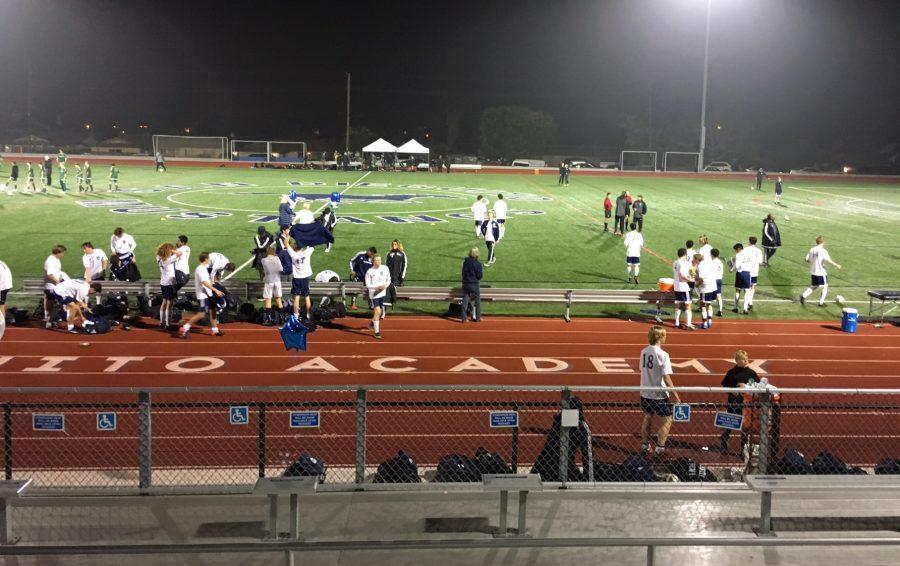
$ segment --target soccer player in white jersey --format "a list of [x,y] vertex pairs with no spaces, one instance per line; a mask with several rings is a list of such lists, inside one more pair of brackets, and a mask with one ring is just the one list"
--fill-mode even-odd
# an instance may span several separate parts
[[502,194],[497,194],[497,201],[492,205],[496,220],[500,226],[500,238],[502,239],[505,235],[505,225],[508,213],[508,205]]
[[488,207],[488,202],[482,195],[478,195],[471,208],[474,220],[474,224],[476,237],[482,237],[481,225],[486,219]]
[[60,244],[53,247],[51,254],[46,259],[43,266],[45,274],[45,286],[43,302],[44,318],[46,328],[52,328],[50,317],[50,307],[56,300],[56,296],[54,292],[54,287],[63,281],[63,277],[61,261],[66,252],[66,247]]
[[700,312],[702,320],[701,329],[707,329],[711,328],[713,312],[713,305],[716,299],[717,293],[717,279],[721,274],[716,272],[716,267],[712,259],[707,260],[702,258],[702,254],[697,254],[701,259],[698,266],[698,283],[701,302]]
[[752,281],[750,273],[750,265],[752,262],[752,258],[750,254],[746,253],[742,244],[738,243],[733,246],[735,253],[734,257],[730,263],[730,269],[735,272],[734,308],[731,310],[735,313],[742,312],[739,308],[740,302],[740,293],[744,291],[743,314],[748,314],[749,298],[751,293]]
[[82,247],[83,254],[82,261],[85,269],[84,276],[85,281],[89,282],[103,280],[105,279],[105,272],[109,265],[108,257],[102,249],[94,248],[91,242],[83,242]]
[[749,247],[744,248],[744,252],[749,255],[748,269],[751,277],[751,288],[747,296],[750,298],[746,300],[745,310],[749,311],[753,309],[753,301],[758,280],[760,266],[765,262],[764,254],[762,250],[756,246],[758,239],[754,236],[748,236]]
[[292,278],[291,293],[293,297],[293,313],[295,317],[299,317],[299,307],[301,296],[304,300],[306,317],[308,320],[312,320],[309,280],[313,273],[311,262],[311,257],[314,251],[313,246],[308,246],[296,249],[292,246],[288,246],[287,251],[291,258],[292,268]]
[[842,267],[832,260],[829,253],[824,247],[825,241],[824,237],[818,236],[816,239],[816,245],[810,249],[805,258],[809,265],[811,277],[811,285],[801,294],[800,299],[801,305],[805,305],[806,298],[817,288],[822,288],[820,299],[818,303],[820,307],[824,307],[828,289],[827,274],[825,267],[826,262],[832,265],[838,269]]
[[682,328],[680,321],[682,312],[686,310],[686,323],[683,328],[689,330],[695,330],[692,324],[691,297],[691,290],[689,283],[691,280],[690,270],[692,266],[692,260],[687,256],[687,252],[685,248],[680,248],[677,252],[678,257],[673,265],[673,272],[676,312],[675,328]]
[[[649,345],[642,350],[640,359],[641,387],[675,388],[672,378],[673,372],[669,355],[662,348],[666,338],[666,330],[661,326],[653,326],[648,333],[648,339]],[[650,434],[653,416],[661,416],[664,420],[657,432],[657,444],[655,450],[656,456],[664,453],[667,439],[672,422],[672,405],[669,401],[669,391],[661,390],[640,392],[640,404],[643,414],[643,419],[641,432],[642,440],[642,452],[646,454],[650,449]],[[676,403],[682,402],[676,391],[671,391]]]
[[723,306],[722,287],[724,272],[724,265],[720,258],[720,253],[718,249],[713,248],[710,253],[713,270],[716,280],[716,297],[718,308],[717,316],[722,317],[723,315]]
[[198,255],[199,264],[194,271],[195,294],[199,302],[199,310],[184,323],[177,335],[178,338],[187,339],[192,325],[203,319],[209,313],[212,335],[222,337],[223,333],[218,329],[218,323],[216,303],[213,297],[222,297],[224,294],[213,286],[209,271],[209,252],[203,252]]
[[188,237],[185,235],[179,235],[176,244],[176,248],[180,253],[176,261],[175,266],[176,273],[175,278],[175,289],[177,293],[190,279],[190,269],[189,265],[190,259],[191,249],[188,244]]
[[373,263],[372,267],[367,270],[365,276],[365,284],[368,291],[373,308],[373,319],[371,325],[374,331],[374,337],[381,340],[380,327],[380,321],[384,299],[386,295],[388,286],[391,284],[391,277],[389,269],[384,265],[382,265],[380,255],[376,254],[372,259]]
[[630,225],[630,230],[624,237],[624,243],[626,251],[626,256],[627,282],[631,284],[632,278],[632,268],[634,272],[634,283],[638,284],[638,279],[640,268],[640,258],[641,252],[644,242],[642,234],[636,230],[636,223],[632,222]]

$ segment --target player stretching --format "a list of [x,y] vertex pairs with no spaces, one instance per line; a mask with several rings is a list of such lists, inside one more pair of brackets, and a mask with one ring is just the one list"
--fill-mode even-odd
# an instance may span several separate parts
[[624,236],[624,243],[626,250],[626,255],[627,283],[631,283],[632,279],[632,267],[634,272],[634,283],[639,284],[638,278],[640,269],[640,256],[644,241],[641,233],[636,230],[636,222],[630,223],[630,231]]
[[824,265],[826,262],[832,265],[838,269],[842,267],[832,260],[829,253],[824,246],[825,238],[819,235],[816,239],[816,245],[810,249],[805,258],[809,265],[811,277],[811,286],[806,289],[800,296],[800,301],[801,305],[805,305],[806,298],[812,293],[814,289],[821,287],[822,291],[818,305],[824,307],[828,289],[827,276],[827,272]]
[[115,163],[112,163],[109,171],[108,184],[108,192],[118,192],[118,179],[119,171]]
[[75,175],[77,187],[79,193],[84,192],[83,176],[81,166],[77,164],[75,166]]
[[86,161],[84,164],[83,171],[84,182],[85,188],[85,192],[95,192],[92,184],[92,171],[90,167],[90,163]]
[[37,192],[34,180],[34,171],[32,162],[26,162],[26,187],[30,186],[33,193]]
[[60,148],[57,158],[59,169],[60,186],[62,191],[65,192],[67,191],[66,180],[67,173],[67,169],[66,165],[67,157],[61,148]]

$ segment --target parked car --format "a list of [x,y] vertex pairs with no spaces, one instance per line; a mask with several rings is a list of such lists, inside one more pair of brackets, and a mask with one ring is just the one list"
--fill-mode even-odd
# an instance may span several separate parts
[[732,172],[733,170],[731,163],[725,162],[720,162],[711,162],[704,167],[704,172]]
[[575,169],[584,168],[596,168],[596,166],[588,161],[580,159],[566,159],[565,162],[570,164],[571,168]]
[[596,168],[601,169],[614,170],[618,170],[619,166],[618,162],[600,162],[596,164]]
[[512,166],[517,167],[535,167],[533,168],[542,167],[546,167],[546,162],[542,160],[526,159],[514,159],[511,164]]
[[818,174],[823,172],[815,167],[804,167],[797,169],[792,169],[788,172],[791,174]]

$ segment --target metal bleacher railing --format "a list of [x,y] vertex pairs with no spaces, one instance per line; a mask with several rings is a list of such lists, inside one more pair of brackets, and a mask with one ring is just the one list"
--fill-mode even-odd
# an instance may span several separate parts
[[[641,450],[639,387],[418,387],[378,386],[364,387],[80,389],[0,388],[4,479],[33,479],[32,490],[44,492],[152,492],[172,490],[247,491],[259,477],[279,476],[302,454],[326,463],[323,490],[383,489],[379,482],[392,483],[399,450],[410,456],[418,464],[417,479],[427,482],[447,480],[438,469],[441,460],[454,453],[476,461],[476,453],[496,454],[513,471],[539,470],[544,481],[573,485],[628,481],[654,481],[651,475],[629,477],[620,464]],[[665,458],[653,463],[653,474],[660,480],[743,482],[745,473],[774,472],[787,449],[795,449],[824,466],[836,459],[846,464],[846,472],[871,473],[884,459],[900,457],[900,390],[810,389],[746,390],[741,427],[724,442],[715,421],[728,410],[725,388],[679,388],[682,399],[690,405],[689,420],[673,424]],[[561,409],[582,407],[584,426],[562,426]],[[683,466],[694,466],[689,476],[675,465],[683,457]]]

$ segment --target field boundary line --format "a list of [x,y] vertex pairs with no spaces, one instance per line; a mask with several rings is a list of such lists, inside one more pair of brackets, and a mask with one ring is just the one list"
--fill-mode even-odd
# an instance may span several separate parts
[[[238,267],[230,274],[222,280],[226,281],[232,278],[237,273],[245,268],[253,262],[254,258],[252,257]],[[343,189],[339,194],[343,195],[346,191],[355,186],[370,174],[371,170],[365,173],[358,179]],[[314,215],[319,213],[330,204],[326,203],[313,212]]]

